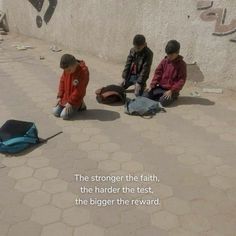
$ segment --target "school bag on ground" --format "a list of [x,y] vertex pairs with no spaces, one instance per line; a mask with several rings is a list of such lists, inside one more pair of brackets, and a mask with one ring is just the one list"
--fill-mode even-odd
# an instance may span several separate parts
[[60,132],[46,139],[42,139],[38,137],[38,131],[34,123],[30,122],[15,120],[8,120],[0,129],[0,151],[1,153],[10,154],[15,154],[23,151],[33,146],[41,143],[45,143],[50,139],[63,132]]
[[120,103],[124,104],[126,100],[126,94],[124,88],[120,87],[122,86],[114,85],[108,85],[108,86],[100,88],[101,89],[96,90],[95,95],[96,93],[96,98],[99,103],[109,104],[116,103]]
[[125,105],[125,113],[131,115],[143,116],[148,116],[152,117],[153,116],[157,113],[162,111],[165,112],[167,112],[166,111],[159,102],[151,100],[151,99],[144,97],[143,97],[140,96],[133,99],[128,99]]

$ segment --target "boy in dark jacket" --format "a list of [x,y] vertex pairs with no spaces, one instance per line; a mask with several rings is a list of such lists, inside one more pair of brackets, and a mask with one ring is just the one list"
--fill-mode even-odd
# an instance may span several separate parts
[[175,40],[170,40],[166,46],[165,51],[167,55],[161,62],[156,69],[155,73],[150,85],[149,89],[145,92],[144,96],[149,98],[155,100],[159,101],[163,106],[167,106],[171,104],[175,100],[178,98],[180,90],[182,89],[185,83],[187,75],[186,68],[186,64],[183,59],[183,57],[179,55],[180,47],[180,43]]
[[66,120],[70,118],[74,114],[78,111],[85,110],[86,108],[84,101],[84,97],[86,93],[86,89],[89,81],[89,72],[87,67],[84,61],[79,61],[73,56],[69,54],[64,54],[61,59],[60,63],[60,67],[64,70],[60,80],[59,89],[57,97],[58,101],[57,106],[53,109],[53,113],[56,117],[60,117]]
[[146,82],[149,76],[153,58],[153,53],[147,46],[146,40],[144,36],[142,35],[136,35],[133,40],[133,44],[134,46],[130,51],[129,55],[128,55],[125,67],[122,74],[123,82],[122,80],[121,86],[125,89],[133,85],[135,85],[135,95],[138,96],[142,95],[144,90],[146,86]]

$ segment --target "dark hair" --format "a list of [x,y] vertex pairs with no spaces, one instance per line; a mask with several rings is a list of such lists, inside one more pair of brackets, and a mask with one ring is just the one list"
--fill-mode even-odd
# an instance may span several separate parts
[[133,40],[133,45],[136,46],[141,46],[145,44],[146,43],[146,39],[145,39],[144,35],[141,35],[139,34],[135,36]]
[[60,68],[64,69],[68,68],[68,67],[73,65],[75,64],[77,60],[76,59],[73,55],[68,54],[64,54],[61,58],[60,63]]
[[169,55],[167,54],[179,53],[180,49],[180,43],[178,41],[174,40],[170,40],[167,44],[165,50],[166,54]]

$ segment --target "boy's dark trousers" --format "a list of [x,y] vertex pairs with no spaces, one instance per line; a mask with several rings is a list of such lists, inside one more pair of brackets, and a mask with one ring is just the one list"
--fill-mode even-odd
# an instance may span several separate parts
[[165,89],[159,86],[158,87],[151,89],[149,92],[147,91],[143,93],[143,96],[153,100],[158,101],[162,104],[161,105],[165,107],[170,105],[171,104],[176,100],[177,100],[178,96],[179,96],[179,92],[173,92],[171,98],[168,99],[163,96],[166,91],[168,91],[168,89]]

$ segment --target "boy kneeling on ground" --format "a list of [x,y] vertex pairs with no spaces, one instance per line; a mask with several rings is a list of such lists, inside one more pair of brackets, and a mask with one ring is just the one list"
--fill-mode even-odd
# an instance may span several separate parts
[[134,92],[136,96],[140,96],[143,94],[144,90],[146,87],[146,81],[148,80],[151,67],[153,58],[153,53],[147,46],[146,40],[144,36],[142,35],[136,35],[133,40],[133,46],[135,46],[131,49],[126,62],[125,67],[122,74],[122,81],[120,85],[125,89],[128,89],[130,86],[135,85],[135,92]]
[[60,117],[66,120],[72,117],[75,113],[79,111],[86,110],[86,106],[83,99],[84,99],[86,93],[86,89],[89,81],[89,72],[87,67],[84,61],[80,61],[76,59],[73,55],[68,54],[64,54],[61,58],[60,64],[60,68],[64,70],[60,80],[58,95],[57,96],[58,102],[56,106],[53,110],[53,114],[57,117]]
[[186,69],[186,64],[183,59],[183,57],[179,55],[180,47],[180,43],[175,40],[170,40],[166,46],[165,51],[167,55],[161,62],[158,66],[155,71],[154,76],[151,82],[150,88],[142,95],[153,100],[159,101],[164,107],[169,105],[178,98],[180,90],[182,89],[186,81],[187,74]]

